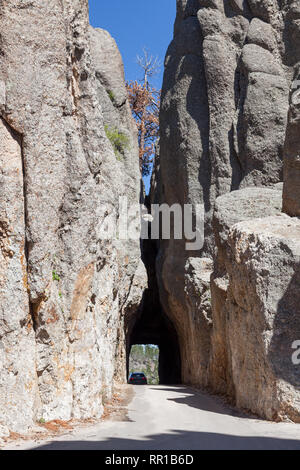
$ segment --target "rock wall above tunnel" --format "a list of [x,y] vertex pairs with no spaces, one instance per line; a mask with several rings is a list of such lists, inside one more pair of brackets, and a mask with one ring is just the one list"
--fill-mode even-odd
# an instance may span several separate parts
[[[282,164],[288,105],[288,97],[292,71],[291,60],[292,49],[285,38],[290,20],[288,14],[292,7],[279,7],[277,2],[253,2],[256,6],[251,9],[247,2],[223,1],[189,1],[177,1],[178,10],[173,39],[166,54],[161,113],[161,171],[163,179],[162,198],[171,203],[204,202],[208,220],[211,216],[215,198],[229,191],[247,186],[265,186],[282,180]],[[206,252],[209,248],[209,222],[207,227]],[[180,179],[182,183],[179,189],[177,183]],[[267,16],[266,11],[270,11],[268,21]]]
[[[139,242],[101,240],[100,229],[114,213],[118,214],[118,196],[127,196],[129,203],[140,201],[140,180],[136,130],[132,120],[125,87],[122,61],[114,40],[104,30],[93,30],[88,24],[88,0],[14,1],[7,0],[0,5],[1,51],[0,76],[1,201],[0,224],[1,245],[0,316],[0,435],[10,431],[25,432],[38,418],[43,420],[100,417],[102,410],[103,400],[112,393],[113,379],[125,380],[126,358],[123,321],[127,308],[133,310],[139,305],[147,275],[141,266],[135,282],[140,256]],[[111,128],[127,136],[127,144],[118,155],[106,135]]]
[[[297,104],[290,107],[289,127],[286,137],[290,90],[297,75],[297,64],[300,59],[299,5],[296,1],[259,0],[178,0],[173,39],[166,54],[164,81],[162,93],[160,153],[152,186],[152,201],[170,204],[203,204],[205,215],[204,247],[200,250],[190,251],[185,250],[185,240],[160,240],[156,263],[161,305],[176,327],[181,349],[184,383],[208,387],[214,391],[225,393],[238,404],[268,418],[297,418],[299,411],[296,404],[299,399],[293,377],[295,370],[290,362],[288,376],[282,379],[276,368],[281,359],[269,351],[276,337],[275,323],[282,314],[274,301],[272,313],[261,297],[259,282],[265,283],[272,290],[280,276],[275,259],[269,259],[268,242],[260,251],[269,267],[265,272],[265,280],[260,280],[259,270],[264,268],[255,265],[255,249],[251,236],[246,230],[247,220],[280,214],[282,205],[282,186],[284,154],[288,157],[285,164],[285,211],[291,215],[298,215],[299,185],[297,162],[299,152],[298,137]],[[242,220],[249,239],[249,272],[243,274],[246,280],[249,275],[249,285],[245,286],[245,302],[250,302],[243,314],[233,292],[237,292],[243,263],[247,264],[248,258],[239,264],[236,253],[240,245],[231,246],[232,255],[226,267],[227,230]],[[260,351],[257,355],[263,363],[255,379],[242,363],[252,355],[257,346]],[[288,273],[278,292],[278,303],[297,269],[297,254],[292,254],[290,260]],[[279,235],[272,232],[271,224],[277,219],[269,219],[269,229],[261,222],[258,226],[258,240],[264,239],[267,231],[276,245]],[[279,335],[275,343],[284,349],[284,361],[288,361],[287,338],[292,337],[288,317],[286,339]],[[227,194],[229,199],[220,225],[218,208]],[[297,223],[284,217],[278,222],[287,235],[289,223],[292,227]],[[284,265],[286,241],[282,241],[282,252],[277,256]],[[246,383],[257,390],[254,401],[246,389]],[[295,311],[291,314],[298,325],[297,304],[293,304]],[[265,324],[272,314],[274,323]],[[248,348],[244,336],[247,330],[249,344]],[[220,200],[214,217],[216,200]],[[229,226],[224,232],[225,219]],[[244,234],[243,224],[238,228]]]

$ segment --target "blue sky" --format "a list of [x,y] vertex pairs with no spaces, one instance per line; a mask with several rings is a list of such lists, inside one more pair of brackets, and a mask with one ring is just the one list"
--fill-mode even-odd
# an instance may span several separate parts
[[[153,78],[151,83],[157,88],[161,88],[163,76],[163,63],[167,48],[173,36],[173,28],[176,12],[176,0],[89,0],[90,10],[90,22],[93,27],[99,27],[108,30],[116,41],[122,55],[125,69],[126,81],[141,79],[141,71],[136,62],[136,56],[144,54],[142,51],[145,46],[153,56],[159,58],[162,64],[160,72],[157,76]],[[151,178],[147,177],[144,180],[146,191],[148,193]]]
[[[167,48],[173,36],[173,26],[175,18],[176,8],[176,0],[89,0],[90,10],[90,22],[92,26],[102,28],[108,30],[115,39],[120,50],[124,61],[126,80],[134,80],[140,78],[141,74],[136,62],[136,55],[141,54],[144,46],[155,56],[158,56],[162,63],[164,59]],[[160,73],[153,81],[153,85],[160,88],[162,83],[163,69]]]

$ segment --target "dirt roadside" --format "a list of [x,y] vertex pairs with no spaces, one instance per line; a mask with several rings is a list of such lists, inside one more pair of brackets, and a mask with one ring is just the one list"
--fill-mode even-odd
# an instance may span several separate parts
[[30,433],[22,434],[11,432],[9,437],[0,439],[0,451],[5,450],[6,446],[13,443],[16,447],[24,441],[32,441],[37,442],[43,440],[48,440],[56,437],[65,435],[90,426],[96,424],[98,424],[107,420],[116,421],[128,421],[128,404],[132,401],[134,394],[133,388],[126,384],[122,385],[118,384],[115,388],[112,398],[104,404],[104,410],[101,419],[91,419],[79,420],[73,419],[69,421],[55,420],[43,423],[39,421]]

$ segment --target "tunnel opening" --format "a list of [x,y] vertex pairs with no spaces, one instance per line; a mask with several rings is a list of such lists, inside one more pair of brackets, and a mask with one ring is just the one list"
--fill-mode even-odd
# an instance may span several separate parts
[[135,345],[155,345],[159,348],[158,367],[158,372],[159,384],[181,384],[181,360],[179,342],[177,332],[172,322],[161,306],[155,268],[157,253],[157,246],[155,240],[142,240],[142,258],[147,270],[148,278],[148,287],[144,293],[142,302],[139,310],[135,315],[130,317],[126,327],[127,367],[127,378],[129,374],[129,363],[131,348]]
[[159,348],[157,345],[149,344],[136,344],[131,346],[129,358],[129,374],[136,373],[144,373],[147,379],[147,383],[150,385],[159,385],[159,376],[158,372],[159,362]]
[[129,351],[129,356],[133,345],[156,345],[159,351],[158,360],[158,384],[177,384],[181,383],[181,366],[179,345],[176,331],[169,319],[158,308],[153,309],[144,300],[144,308],[140,317],[136,322],[133,328],[130,338]]

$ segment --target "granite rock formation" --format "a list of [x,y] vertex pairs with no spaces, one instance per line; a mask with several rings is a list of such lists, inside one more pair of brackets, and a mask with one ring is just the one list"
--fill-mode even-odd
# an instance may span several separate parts
[[[186,250],[187,239],[123,240],[118,231],[105,239],[103,235],[112,220],[120,218],[119,199],[126,196],[128,204],[140,202],[141,192],[136,127],[132,119],[126,93],[122,61],[115,42],[106,31],[89,27],[87,0],[7,0],[0,5],[0,323],[0,438],[15,432],[25,432],[40,420],[101,417],[104,401],[111,396],[115,381],[125,382],[131,344],[152,343],[160,345],[159,378],[169,384],[177,380],[227,395],[235,404],[268,419],[300,421],[299,367],[292,360],[292,344],[300,338],[299,295],[300,237],[299,120],[300,2],[287,0],[178,0],[173,42],[167,50],[160,120],[161,136],[148,204],[197,204],[204,212],[204,246]],[[282,211],[282,181],[284,173]]]
[[[299,295],[296,287],[299,267],[297,238],[299,234],[298,220],[281,215],[283,167],[285,156],[284,209],[290,216],[299,216],[299,155],[298,88],[294,89],[300,57],[300,9],[297,1],[255,0],[177,0],[177,13],[173,39],[166,54],[161,113],[160,157],[152,192],[152,199],[169,204],[203,204],[205,216],[205,232],[203,249],[187,252],[184,240],[160,240],[156,265],[162,307],[176,327],[180,343],[183,381],[226,394],[237,404],[269,419],[292,419],[299,422],[299,382],[296,367],[292,362],[292,343],[299,335]],[[211,302],[209,314],[205,303],[193,301],[195,291],[203,300],[209,270],[211,274],[210,291],[207,295]],[[192,277],[190,259],[194,268]]]
[[[284,181],[283,204],[283,210],[291,216],[300,216],[300,153],[299,155],[300,141],[300,73],[299,64],[296,65],[291,89],[289,115],[286,138],[285,151],[284,171],[285,175]],[[299,37],[300,35],[300,26],[299,28]]]
[[228,239],[231,254],[227,269],[229,276],[229,290],[226,304],[229,346],[228,351],[230,355],[235,401],[238,407],[248,409],[265,418],[278,421],[288,419],[300,423],[300,386],[299,366],[292,361],[293,343],[300,338],[299,303],[300,261],[300,221],[284,215],[255,219],[235,225],[231,228]]
[[[126,355],[123,328],[124,316],[139,305],[146,279],[146,273],[141,266],[139,241],[103,240],[100,233],[102,228],[118,211],[119,196],[126,196],[129,203],[139,203],[140,181],[136,130],[127,99],[122,61],[114,41],[105,30],[92,30],[88,23],[88,0],[14,1],[1,2],[0,13],[1,40],[0,89],[1,184],[0,189],[1,265],[0,298],[0,432],[3,436],[9,431],[24,432],[37,420],[100,417],[104,400],[111,395],[114,377],[124,382]],[[106,135],[110,129],[124,135],[126,145],[117,152]]]

